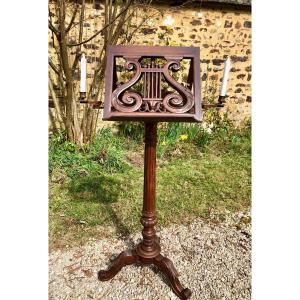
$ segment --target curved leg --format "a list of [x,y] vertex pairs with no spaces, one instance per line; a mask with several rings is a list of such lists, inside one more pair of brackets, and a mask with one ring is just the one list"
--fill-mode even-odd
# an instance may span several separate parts
[[112,264],[108,270],[100,270],[98,273],[98,279],[101,281],[106,281],[112,279],[125,265],[129,265],[137,262],[138,260],[138,255],[137,255],[135,250],[128,250],[120,253],[112,263]]
[[178,297],[183,300],[190,298],[192,291],[187,288],[184,289],[180,282],[178,278],[177,278],[179,275],[173,264],[171,260],[161,255],[159,255],[153,259],[153,264],[157,266],[160,271],[166,276],[173,290]]

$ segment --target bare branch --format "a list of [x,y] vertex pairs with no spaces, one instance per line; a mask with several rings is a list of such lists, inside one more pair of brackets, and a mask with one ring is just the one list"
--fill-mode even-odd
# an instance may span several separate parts
[[[50,9],[50,6],[48,10],[49,17],[49,21],[54,28],[54,26],[52,24],[52,13]],[[51,35],[53,47],[55,47],[54,34],[53,30],[52,32],[51,30]]]
[[[151,15],[149,15],[142,19],[141,21],[132,32],[129,32],[129,36],[127,33],[126,38],[125,36],[121,42],[121,44],[125,43],[126,42],[130,42],[133,37],[138,30],[140,30],[140,29],[146,22],[149,18],[153,18],[153,17],[157,16],[158,13],[156,12]],[[131,14],[128,18],[129,19],[131,17],[133,16]],[[125,22],[127,21],[126,19]]]
[[[83,0],[82,3],[80,17],[79,37],[79,43],[82,42],[83,32],[83,21],[85,14],[85,0]],[[78,47],[77,48],[75,58],[73,62],[72,69],[73,74],[79,61],[80,53],[81,49],[81,45]]]
[[86,40],[76,44],[67,44],[67,46],[72,47],[81,45],[86,43],[90,41],[100,34],[101,33],[107,28],[113,24],[118,18],[128,10],[130,6],[133,1],[134,0],[129,0],[129,1],[125,8],[111,21],[100,30],[93,35],[89,38]]
[[74,20],[74,22],[71,27],[71,29],[77,26],[82,22],[86,22],[87,20],[87,22],[91,20],[97,19],[101,19],[104,17],[100,15],[101,16],[89,16],[83,19],[82,21],[80,20],[76,22]]
[[48,26],[49,28],[56,36],[58,39],[60,36],[60,31],[56,28],[54,26],[50,21],[50,19],[48,22]]
[[77,3],[73,14],[69,24],[66,29],[66,33],[68,33],[70,30],[73,24],[77,14],[79,5]]
[[54,72],[58,75],[60,74],[59,70],[58,69],[54,64],[51,59],[52,58],[49,58],[48,63]]
[[54,102],[54,106],[57,113],[58,120],[60,124],[60,127],[63,128],[64,126],[64,117],[60,109],[60,107],[57,96],[56,95],[53,86],[53,81],[49,72],[49,81],[48,81],[50,93],[53,101]]

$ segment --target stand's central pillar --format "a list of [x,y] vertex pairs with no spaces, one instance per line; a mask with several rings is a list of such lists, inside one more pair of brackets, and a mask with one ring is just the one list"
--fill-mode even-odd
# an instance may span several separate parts
[[152,258],[157,256],[160,252],[160,247],[157,241],[156,231],[155,231],[154,227],[157,222],[156,219],[155,203],[156,189],[156,155],[157,133],[157,123],[145,123],[145,139],[144,162],[144,187],[143,208],[142,212],[141,223],[144,227],[142,233],[143,237],[143,241],[138,245],[137,250],[138,255],[145,258]]

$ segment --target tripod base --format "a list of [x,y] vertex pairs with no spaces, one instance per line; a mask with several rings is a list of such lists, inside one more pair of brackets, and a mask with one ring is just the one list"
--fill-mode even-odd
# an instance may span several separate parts
[[[151,264],[155,265],[163,274],[169,282],[171,287],[174,292],[179,298],[184,300],[190,298],[192,292],[187,288],[183,288],[183,287],[178,279],[179,275],[173,264],[171,260],[161,255],[160,253],[154,257],[149,257],[141,256],[141,254],[138,254],[139,245],[136,250],[128,250],[121,252],[118,256],[112,263],[112,264],[108,270],[102,270],[98,272],[98,279],[101,281],[106,281],[112,279],[124,266],[129,265],[136,263],[140,263],[148,265]],[[160,246],[157,244],[158,248]]]

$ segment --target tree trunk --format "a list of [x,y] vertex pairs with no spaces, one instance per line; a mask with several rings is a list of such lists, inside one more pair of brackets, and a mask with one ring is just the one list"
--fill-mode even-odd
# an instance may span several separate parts
[[[106,61],[106,54],[105,49],[108,44],[117,44],[123,34],[124,36],[124,29],[129,28],[132,16],[139,14],[136,8],[132,9],[132,5],[140,0],[104,0],[104,22],[103,27],[99,29],[94,27],[89,38],[85,36],[84,26],[85,22],[89,22],[90,16],[86,18],[86,9],[85,0],[79,1],[74,1],[58,0],[49,2],[49,25],[50,33],[52,38],[51,45],[55,51],[56,62],[53,57],[49,57],[49,64],[50,68],[49,73],[49,91],[54,103],[55,113],[49,116],[51,120],[56,119],[53,124],[57,125],[66,130],[68,140],[73,142],[80,146],[84,143],[89,143],[95,135],[99,113],[99,109],[94,109],[88,101],[103,101],[105,67]],[[96,61],[94,67],[94,79],[89,83],[86,97],[87,103],[80,104],[79,97],[78,82],[75,75],[79,68],[80,56],[82,52],[81,45],[87,45],[91,40],[93,44],[95,38],[100,36],[101,33],[103,36],[103,47],[97,52],[93,50]],[[141,26],[147,18],[143,15],[142,22],[136,26]],[[96,14],[92,19],[96,20],[100,16]],[[83,109],[82,113],[80,110],[81,106]],[[72,36],[72,42],[69,40]]]
[[67,44],[67,37],[65,25],[65,16],[66,12],[65,5],[65,1],[61,0],[58,1],[59,5],[59,28],[60,34],[59,45],[62,65],[66,80],[65,79],[66,89],[65,101],[66,105],[66,130],[68,139],[74,142],[79,145],[82,145],[82,135],[80,129],[77,111],[77,104],[73,94],[73,77],[72,70],[70,65]]

